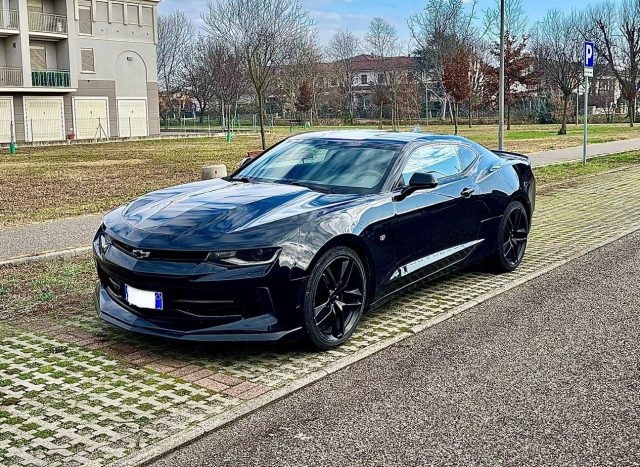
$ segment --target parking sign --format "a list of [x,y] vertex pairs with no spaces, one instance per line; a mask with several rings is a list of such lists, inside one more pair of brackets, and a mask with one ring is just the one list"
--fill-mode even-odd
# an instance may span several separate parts
[[584,41],[584,45],[583,54],[584,72],[584,76],[589,77],[593,77],[593,72],[595,53],[595,47],[593,42]]

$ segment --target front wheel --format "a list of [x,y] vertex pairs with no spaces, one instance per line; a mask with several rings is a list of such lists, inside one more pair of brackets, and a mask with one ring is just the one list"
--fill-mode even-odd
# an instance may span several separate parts
[[508,206],[502,219],[498,230],[497,243],[496,249],[489,262],[491,267],[499,272],[510,272],[515,270],[522,261],[527,245],[530,224],[527,212],[522,203],[518,201],[512,201]]
[[328,350],[336,347],[346,342],[356,329],[364,310],[367,298],[367,279],[363,263],[355,251],[346,247],[337,247],[329,250],[317,261],[310,275],[305,292],[303,308],[303,325],[308,341],[316,348],[322,350]]

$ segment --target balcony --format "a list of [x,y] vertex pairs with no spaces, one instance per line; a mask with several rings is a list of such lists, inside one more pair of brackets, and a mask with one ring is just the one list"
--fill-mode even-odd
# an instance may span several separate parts
[[13,30],[17,31],[19,27],[19,14],[17,10],[5,9],[0,9],[0,30]]
[[0,88],[3,87],[17,86],[19,87],[23,85],[23,79],[22,70],[19,68],[4,67],[0,67]]
[[45,13],[29,12],[28,15],[28,21],[29,31],[38,35],[66,36],[67,32],[67,20],[66,16]]
[[55,69],[53,70],[34,70],[31,72],[32,80],[32,86],[37,87],[66,88],[70,87],[70,74],[68,70],[59,70]]

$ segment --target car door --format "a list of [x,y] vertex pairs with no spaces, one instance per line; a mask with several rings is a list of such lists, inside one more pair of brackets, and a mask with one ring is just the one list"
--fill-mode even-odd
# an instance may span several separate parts
[[401,240],[396,243],[396,268],[390,276],[391,282],[424,269],[423,275],[446,267],[448,263],[457,261],[458,253],[468,248],[478,237],[481,214],[481,207],[474,195],[476,188],[474,178],[466,172],[456,144],[445,144],[437,143],[418,147],[409,155],[401,175],[400,185],[406,185],[414,172],[434,172],[439,184],[435,189],[417,191],[405,198],[394,203],[396,215],[393,227],[394,237]]

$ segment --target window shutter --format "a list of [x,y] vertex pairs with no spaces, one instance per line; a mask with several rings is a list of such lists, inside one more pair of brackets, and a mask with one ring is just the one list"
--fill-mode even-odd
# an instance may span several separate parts
[[81,72],[95,72],[94,61],[94,50],[91,48],[82,48],[81,51]]
[[79,33],[81,34],[92,35],[92,13],[90,7],[80,7],[79,10]]
[[31,68],[35,70],[46,70],[47,66],[46,65],[46,54],[45,47],[35,46],[31,46],[30,48]]

